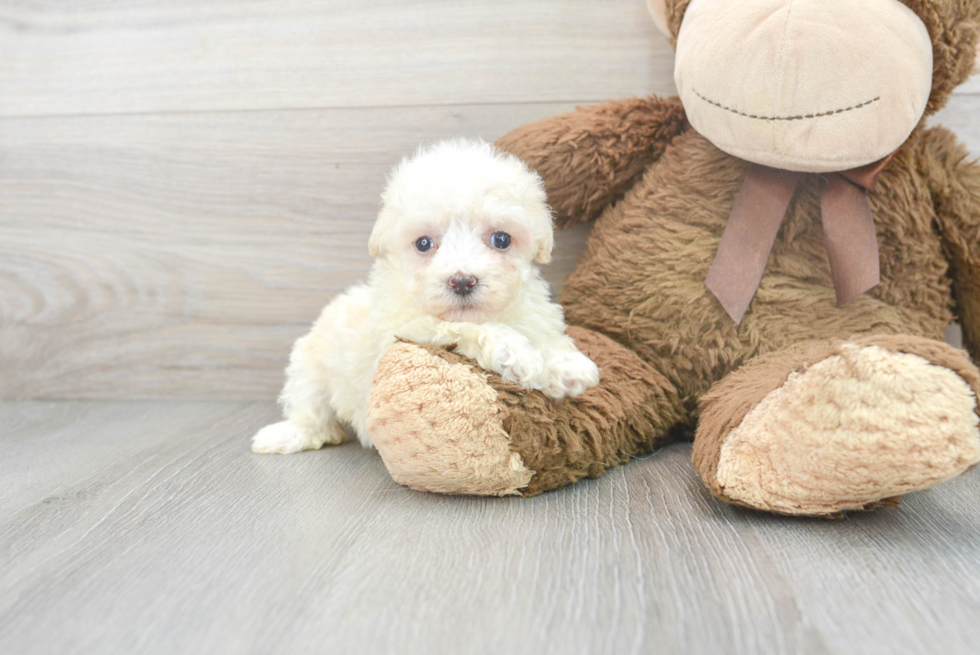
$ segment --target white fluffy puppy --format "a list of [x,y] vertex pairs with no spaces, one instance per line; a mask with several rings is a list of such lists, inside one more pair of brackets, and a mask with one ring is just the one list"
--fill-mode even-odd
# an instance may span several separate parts
[[391,174],[368,246],[376,260],[367,284],[355,286],[327,305],[309,334],[299,339],[293,348],[280,401],[286,420],[263,428],[254,436],[252,450],[258,453],[290,453],[342,442],[351,427],[365,447],[373,446],[366,422],[368,398],[378,358],[398,337],[428,345],[457,344],[456,351],[510,381],[557,399],[577,395],[599,382],[599,368],[567,337],[561,307],[550,301],[549,289],[533,262],[548,263],[553,246],[553,222],[541,180],[520,161],[484,142],[457,140],[437,143],[402,161]]

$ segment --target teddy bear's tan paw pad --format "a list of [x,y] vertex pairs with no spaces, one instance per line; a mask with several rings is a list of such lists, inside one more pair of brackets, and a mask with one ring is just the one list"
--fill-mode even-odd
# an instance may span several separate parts
[[980,434],[976,395],[958,374],[916,355],[890,352],[880,347],[850,345],[841,352],[791,376],[781,387],[769,393],[726,438],[722,446],[717,475],[726,497],[757,508],[792,514],[831,514],[936,485],[958,475],[980,460]]
[[369,403],[368,428],[388,470],[396,482],[418,490],[454,494],[493,495],[498,496],[519,494],[531,479],[534,472],[526,468],[520,455],[512,450],[510,439],[502,426],[497,405],[497,393],[488,382],[485,374],[468,365],[448,362],[413,344],[397,343],[385,353],[379,363]]

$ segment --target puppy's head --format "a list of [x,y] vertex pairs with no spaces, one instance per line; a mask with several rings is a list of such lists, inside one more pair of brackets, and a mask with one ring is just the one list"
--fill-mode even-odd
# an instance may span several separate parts
[[399,282],[424,312],[446,320],[480,322],[490,320],[516,297],[534,273],[533,262],[548,263],[553,246],[553,223],[541,179],[519,160],[482,141],[457,140],[441,142],[419,150],[414,157],[406,158],[394,169],[383,196],[382,208],[369,242],[371,254],[399,273]]

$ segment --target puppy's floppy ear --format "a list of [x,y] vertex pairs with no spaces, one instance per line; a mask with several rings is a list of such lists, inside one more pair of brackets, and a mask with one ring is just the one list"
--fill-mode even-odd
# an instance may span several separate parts
[[542,203],[539,207],[532,209],[531,214],[531,228],[535,253],[534,254],[534,261],[545,265],[551,261],[554,244],[554,238],[553,217],[549,207]]
[[392,233],[395,222],[390,215],[392,213],[383,206],[375,223],[370,236],[368,245],[371,256],[375,258],[380,258],[386,256]]
[[537,249],[535,257],[535,261],[542,264],[550,263],[552,257],[552,253],[554,245],[553,235],[549,234],[548,236],[537,243]]
[[368,243],[370,255],[374,258],[380,258],[385,252],[380,244],[381,240],[376,235],[376,229],[372,233]]
[[551,209],[548,205],[543,181],[537,173],[528,168],[522,163],[521,165],[530,182],[524,189],[522,202],[523,208],[527,215],[533,240],[534,254],[534,261],[543,264],[549,263],[554,246],[554,219]]

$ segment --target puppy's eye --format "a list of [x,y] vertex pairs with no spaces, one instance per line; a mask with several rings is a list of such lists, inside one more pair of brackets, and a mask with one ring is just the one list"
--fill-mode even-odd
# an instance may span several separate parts
[[415,242],[415,246],[418,252],[426,252],[430,250],[433,246],[433,242],[431,238],[426,236],[422,236]]
[[501,250],[505,250],[510,247],[512,240],[511,236],[504,232],[497,232],[492,235],[491,240],[492,245],[497,249]]

